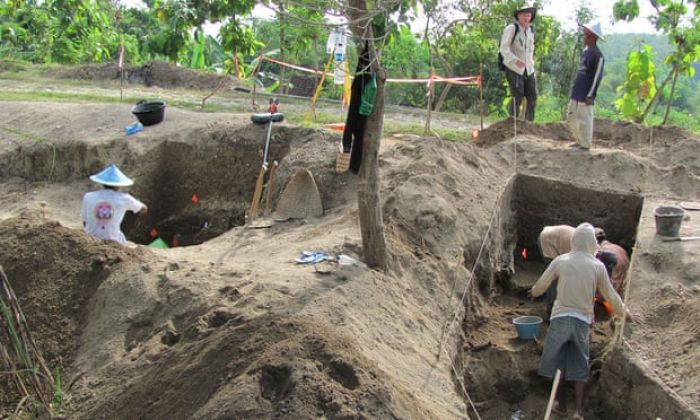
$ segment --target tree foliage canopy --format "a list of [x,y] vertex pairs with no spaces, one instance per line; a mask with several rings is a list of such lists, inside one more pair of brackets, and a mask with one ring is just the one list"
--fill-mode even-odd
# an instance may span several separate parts
[[[0,0],[0,57],[11,57],[43,63],[81,63],[115,61],[123,44],[127,62],[139,64],[155,58],[195,68],[226,72],[233,71],[234,63],[243,64],[237,70],[251,71],[259,55],[265,53],[298,65],[322,70],[327,59],[325,44],[329,31],[343,14],[352,21],[355,10],[336,0],[147,0],[143,9],[127,8],[111,0]],[[504,27],[513,20],[513,11],[524,4],[523,0],[492,1],[488,0],[373,0],[364,2],[368,10],[360,23],[364,31],[371,29],[384,67],[392,78],[427,78],[431,72],[444,76],[473,76],[482,72],[487,113],[502,115],[509,94],[496,63],[498,43]],[[700,54],[700,0],[648,0],[657,13],[651,18],[656,28],[664,34],[670,43],[659,42],[663,37],[610,36],[617,40],[600,45],[606,57],[606,72],[597,103],[603,115],[655,122],[659,104],[667,106],[672,121],[677,112],[699,113],[698,76],[695,72]],[[567,101],[583,44],[578,31],[565,29],[547,14],[548,2],[543,2],[534,25],[536,34],[536,65],[540,96],[538,118],[542,122],[559,119]],[[477,112],[480,94],[476,89],[437,84],[433,93],[433,109],[455,112]],[[425,108],[429,99],[426,84],[387,84],[387,102]],[[609,6],[618,20],[632,20],[640,14],[639,0],[619,0]],[[262,69],[281,86],[288,86],[292,74],[308,76],[267,64]],[[276,11],[272,19],[262,20],[252,15],[255,5]],[[582,6],[577,11],[577,21],[586,22],[596,17],[589,8]],[[221,24],[218,35],[203,33],[206,22]],[[337,98],[341,94],[338,87],[328,84],[321,94]],[[352,38],[347,57],[356,60]],[[646,76],[641,74],[643,67],[652,73]]]

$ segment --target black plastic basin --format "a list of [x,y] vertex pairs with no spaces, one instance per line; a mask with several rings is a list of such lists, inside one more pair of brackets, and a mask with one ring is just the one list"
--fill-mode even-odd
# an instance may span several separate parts
[[132,108],[132,112],[143,125],[146,126],[157,124],[163,121],[165,108],[166,106],[165,102],[159,101],[153,102],[145,102],[139,103]]

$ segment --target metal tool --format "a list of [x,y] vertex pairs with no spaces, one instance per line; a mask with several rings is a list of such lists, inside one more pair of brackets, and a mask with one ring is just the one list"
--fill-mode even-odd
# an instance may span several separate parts
[[253,222],[257,214],[261,198],[264,178],[268,168],[269,149],[271,136],[272,123],[282,121],[284,116],[281,113],[277,112],[279,104],[279,99],[275,98],[270,98],[269,104],[268,113],[263,115],[259,114],[253,115],[251,118],[253,122],[260,123],[266,119],[268,125],[263,157],[263,162],[258,176],[256,182],[253,198],[248,212],[247,223]]
[[686,237],[671,237],[663,238],[662,241],[665,242],[687,241],[700,240],[700,236],[690,236]]

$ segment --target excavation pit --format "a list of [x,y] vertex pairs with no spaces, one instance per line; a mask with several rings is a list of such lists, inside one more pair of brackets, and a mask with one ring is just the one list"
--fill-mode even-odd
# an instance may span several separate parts
[[[122,225],[128,239],[141,244],[147,244],[160,237],[170,246],[183,246],[200,244],[246,222],[244,216],[249,205],[262,161],[262,149],[265,141],[263,129],[252,124],[247,131],[232,133],[217,131],[203,135],[198,142],[163,142],[143,159],[149,159],[140,165],[143,169],[138,182],[133,189],[133,195],[149,206],[149,213],[143,217],[130,216]],[[289,141],[279,130],[270,141],[270,159],[282,161],[289,152]]]
[[[491,302],[464,325],[467,338],[464,372],[471,398],[478,402],[481,418],[509,418],[517,413],[518,418],[541,418],[545,409],[551,382],[539,376],[537,370],[546,332],[546,323],[534,340],[519,340],[511,323],[512,319],[521,316],[538,316],[546,319],[545,303],[541,300],[533,301],[527,300],[527,292],[546,268],[537,243],[539,234],[545,226],[562,224],[576,226],[584,222],[604,228],[609,240],[622,246],[631,254],[634,245],[644,200],[641,196],[625,192],[601,190],[528,175],[518,175],[507,186],[498,206],[484,260],[477,265],[477,280],[480,290],[492,296]],[[598,378],[605,346],[612,338],[612,330],[609,318],[596,311],[597,320],[592,329],[591,353],[592,379],[589,384],[589,391],[599,387]],[[601,400],[588,399],[588,414],[593,418],[607,418],[601,413],[606,404],[603,390]]]

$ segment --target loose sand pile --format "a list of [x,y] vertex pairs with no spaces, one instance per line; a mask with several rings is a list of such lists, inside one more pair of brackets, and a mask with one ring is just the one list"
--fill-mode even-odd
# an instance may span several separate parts
[[[509,320],[520,314],[542,314],[543,303],[525,301],[524,292],[543,267],[515,256],[541,222],[553,221],[613,223],[619,208],[641,220],[638,232],[605,227],[633,250],[633,281],[628,301],[633,309],[647,314],[648,323],[634,327],[625,347],[609,352],[613,328],[602,316],[594,331],[595,376],[589,400],[590,418],[606,418],[605,413],[626,413],[631,417],[692,418],[700,410],[698,364],[700,360],[700,288],[697,283],[700,242],[666,244],[654,237],[650,205],[700,198],[698,138],[673,128],[650,129],[628,124],[596,123],[595,149],[590,153],[569,149],[562,125],[522,125],[515,140],[509,123],[497,124],[484,131],[480,140],[453,143],[407,135],[385,138],[380,158],[384,217],[392,267],[386,274],[358,266],[332,266],[328,274],[292,262],[303,251],[319,250],[361,258],[354,175],[333,173],[338,135],[280,124],[273,127],[272,157],[280,161],[275,198],[289,175],[302,167],[312,171],[324,204],[323,218],[273,223],[270,228],[248,229],[242,226],[261,161],[265,127],[248,124],[248,115],[204,114],[168,108],[165,122],[129,138],[121,130],[132,121],[127,106],[4,102],[0,124],[0,258],[50,366],[62,366],[66,398],[62,411],[70,418],[262,418],[461,418],[477,409],[482,418],[503,418],[518,410],[524,418],[542,417],[549,386],[534,375],[544,335],[531,342],[518,342]],[[131,192],[150,206],[149,217],[124,222],[129,239],[146,244],[154,227],[169,244],[177,233],[183,246],[164,250],[105,243],[86,236],[80,230],[79,210],[82,193],[95,187],[86,176],[113,162],[137,181]],[[584,189],[555,211],[548,208],[537,222],[518,219],[531,196],[544,203],[563,199],[571,188]],[[12,412],[19,399],[2,381],[2,412]],[[683,235],[700,235],[697,212],[684,221]],[[625,391],[654,404],[635,407],[615,393]],[[556,183],[526,194],[541,178]]]

